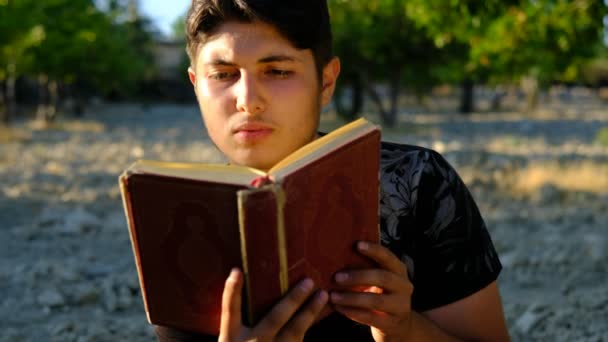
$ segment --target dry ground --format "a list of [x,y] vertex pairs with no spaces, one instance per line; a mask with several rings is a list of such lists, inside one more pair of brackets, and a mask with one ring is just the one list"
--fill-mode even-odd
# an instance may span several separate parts
[[[117,185],[117,175],[131,162],[139,158],[188,161],[223,161],[206,136],[196,108],[175,106],[106,105],[90,111],[82,120],[66,119],[45,131],[23,122],[17,123],[12,131],[0,134],[0,177],[0,294],[0,341],[147,341],[153,338],[144,313]],[[504,265],[500,280],[510,332],[515,341],[608,341],[608,147],[598,142],[596,136],[601,129],[608,129],[608,108],[597,99],[585,95],[579,100],[546,103],[539,115],[533,117],[515,113],[480,113],[467,117],[448,113],[420,114],[413,110],[403,112],[398,129],[385,130],[384,139],[430,147],[442,152],[457,169],[472,191],[482,211]],[[323,127],[333,127],[338,124],[330,112],[323,116]]]

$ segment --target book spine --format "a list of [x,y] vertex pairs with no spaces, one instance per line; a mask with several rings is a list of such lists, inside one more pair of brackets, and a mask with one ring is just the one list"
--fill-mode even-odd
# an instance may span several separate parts
[[286,200],[285,192],[283,190],[282,186],[276,184],[272,186],[272,190],[275,196],[277,212],[277,230],[278,244],[277,248],[279,255],[279,261],[280,271],[279,276],[281,292],[281,295],[285,295],[289,288],[288,265],[287,253],[286,230],[284,216],[284,211]]
[[254,325],[266,313],[287,290],[287,258],[285,242],[285,233],[282,215],[282,206],[284,201],[280,185],[273,184],[257,189],[242,190],[237,193],[243,270],[245,277],[245,305],[244,310],[247,325]]
[[253,321],[253,313],[251,293],[252,289],[251,286],[249,266],[249,256],[247,252],[247,236],[246,231],[244,228],[247,221],[245,213],[247,209],[246,210],[247,194],[240,190],[237,194],[237,202],[240,238],[240,244],[242,260],[242,264],[245,283],[245,296],[244,300],[245,304],[243,305],[245,312],[245,319],[248,323]]

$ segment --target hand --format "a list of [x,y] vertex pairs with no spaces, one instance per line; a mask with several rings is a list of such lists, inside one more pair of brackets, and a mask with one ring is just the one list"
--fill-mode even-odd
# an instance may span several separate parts
[[302,341],[305,333],[328,302],[328,294],[324,291],[318,291],[315,295],[311,295],[314,287],[312,280],[306,278],[288,292],[254,328],[243,327],[241,313],[241,293],[243,285],[243,274],[237,269],[233,269],[225,284],[222,300],[222,308],[219,341],[225,342],[242,341]]
[[[380,267],[379,269],[353,270],[339,272],[334,276],[338,286],[352,290],[338,291],[332,291],[330,298],[331,303],[335,305],[335,310],[355,321],[370,326],[375,341],[406,341],[411,323],[411,297],[413,290],[413,286],[408,277],[407,268],[399,259],[387,249],[381,245],[364,242],[359,242],[357,246],[360,253],[374,260]],[[352,288],[368,288],[362,292],[353,292]]]

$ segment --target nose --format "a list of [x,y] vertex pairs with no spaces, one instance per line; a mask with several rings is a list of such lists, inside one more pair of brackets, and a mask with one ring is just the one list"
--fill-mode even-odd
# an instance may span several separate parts
[[265,110],[266,102],[261,86],[253,76],[247,73],[243,72],[235,87],[236,105],[237,110],[252,115],[256,115],[261,113]]

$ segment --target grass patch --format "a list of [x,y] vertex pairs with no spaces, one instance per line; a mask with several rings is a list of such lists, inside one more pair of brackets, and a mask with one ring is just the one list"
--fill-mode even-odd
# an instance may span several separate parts
[[440,133],[440,129],[427,124],[412,123],[408,123],[400,122],[396,126],[391,128],[383,127],[382,129],[384,134],[388,136],[404,136],[402,135],[417,136],[427,135],[438,136]]
[[600,131],[597,133],[596,140],[599,144],[605,147],[608,147],[608,127],[598,130]]
[[64,121],[61,120],[50,123],[46,123],[38,120],[33,120],[28,126],[33,130],[41,130],[62,131],[74,133],[101,133],[105,131],[105,126],[99,122],[89,121],[74,120]]
[[545,184],[552,184],[565,191],[582,191],[594,193],[608,193],[608,164],[602,163],[584,162],[568,165],[559,165],[556,163],[546,163],[533,164],[520,170],[514,174],[513,185],[512,189],[518,192],[530,193],[536,191]]
[[26,141],[31,139],[31,134],[21,129],[3,125],[0,125],[0,143],[19,142]]
[[[437,136],[441,133],[439,129],[429,124],[424,124],[411,122],[399,121],[396,126],[391,128],[383,126],[380,121],[379,118],[371,116],[363,115],[364,118],[381,127],[382,131],[383,140],[391,141],[406,136],[426,136],[430,135]],[[320,120],[319,130],[322,132],[330,132],[348,123],[336,115],[332,110],[331,112],[323,113]]]

